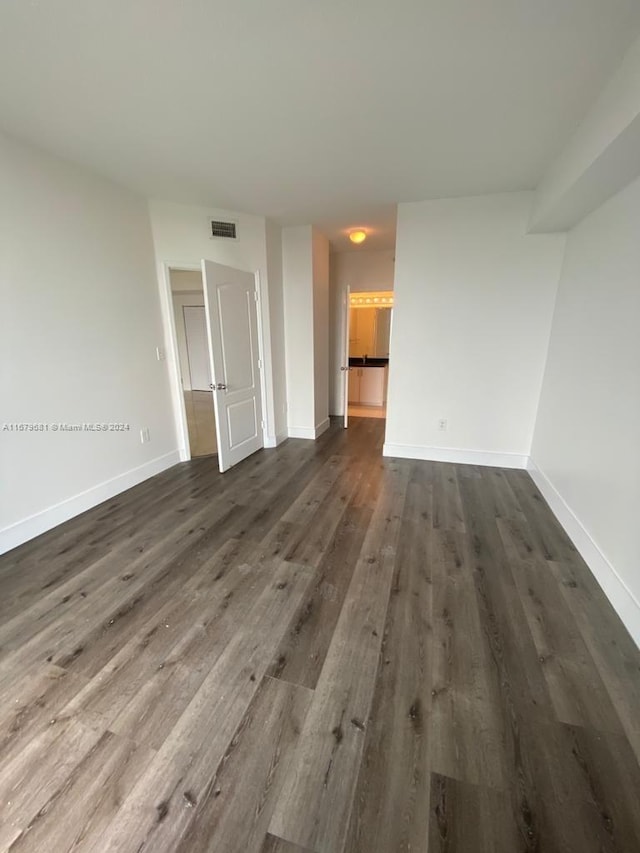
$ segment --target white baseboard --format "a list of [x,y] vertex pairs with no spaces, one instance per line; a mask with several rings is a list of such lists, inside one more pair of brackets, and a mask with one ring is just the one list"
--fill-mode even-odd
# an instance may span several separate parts
[[293,438],[310,439],[312,440],[316,438],[315,429],[313,428],[290,426],[288,429],[288,437]]
[[293,438],[299,438],[313,440],[317,438],[329,428],[330,424],[329,417],[313,428],[309,427],[302,427],[290,426],[288,429],[288,437]]
[[383,446],[383,455],[390,457],[454,463],[508,468],[523,469],[527,467],[528,456],[524,454],[493,452],[448,448],[390,443],[385,442]]
[[0,553],[4,553],[101,503],[176,464],[180,461],[180,451],[174,450],[93,487],[50,507],[0,530]]
[[548,478],[536,465],[533,461],[529,460],[527,467],[530,475],[565,531],[585,561],[635,642],[640,648],[640,604],[631,591],[578,518]]
[[275,436],[269,436],[265,439],[264,446],[266,448],[274,448],[278,446],[289,437],[287,432],[281,433]]

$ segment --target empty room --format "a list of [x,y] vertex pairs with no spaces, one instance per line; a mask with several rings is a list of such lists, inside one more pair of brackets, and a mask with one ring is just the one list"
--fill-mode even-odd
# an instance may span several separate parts
[[638,853],[640,848],[640,8],[638,0],[268,0],[134,0],[3,0],[0,20],[0,853]]

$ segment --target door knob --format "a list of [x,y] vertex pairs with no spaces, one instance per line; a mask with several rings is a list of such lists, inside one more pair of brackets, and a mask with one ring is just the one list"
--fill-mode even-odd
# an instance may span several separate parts
[[340,369],[341,371],[345,371],[349,370],[349,368],[344,366],[341,366]]
[[215,390],[220,390],[218,391],[227,390],[227,385],[223,383],[217,383],[215,387]]

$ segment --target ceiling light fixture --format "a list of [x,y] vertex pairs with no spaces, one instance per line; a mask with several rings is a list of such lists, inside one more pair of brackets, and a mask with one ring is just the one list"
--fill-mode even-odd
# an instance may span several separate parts
[[359,229],[349,232],[349,239],[355,244],[360,244],[365,241],[367,235],[364,230]]
[[377,308],[391,308],[394,304],[394,296],[393,291],[375,291],[373,292],[358,292],[350,294],[350,306],[354,308],[374,307]]

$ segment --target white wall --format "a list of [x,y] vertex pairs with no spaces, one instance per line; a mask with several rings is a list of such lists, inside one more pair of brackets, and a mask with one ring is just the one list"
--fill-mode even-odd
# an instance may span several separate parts
[[640,244],[638,228],[640,221],[640,181],[635,182],[583,221],[568,237],[531,456],[544,479],[534,472],[536,480],[640,646],[640,537],[637,531],[640,514]]
[[329,302],[329,246],[327,238],[311,226],[293,226],[282,229],[282,244],[286,357],[286,380],[288,404],[288,436],[303,438],[315,438],[328,427],[328,389],[329,335],[328,324]]
[[350,286],[351,292],[392,290],[394,285],[395,249],[387,250],[373,250],[360,249],[353,251],[339,252],[332,255],[332,276],[340,286]]
[[170,273],[171,290],[174,292],[191,292],[203,290],[202,275],[200,270],[188,270],[172,269]]
[[[277,304],[281,297],[278,292],[280,285],[277,275],[270,282],[267,258],[267,226],[264,218],[220,209],[195,207],[152,199],[149,205],[157,265],[160,281],[163,310],[168,317],[168,307],[164,280],[166,264],[180,268],[199,267],[202,258],[248,271],[260,273],[260,319],[265,343],[263,381],[265,395],[266,445],[275,445],[284,428],[284,415],[276,410],[276,400],[282,400],[286,392],[281,386],[284,371],[282,347],[273,346],[271,323],[271,299]],[[238,240],[214,239],[210,237],[210,219],[232,220],[237,223]],[[173,393],[177,428],[184,444],[184,436],[179,415],[181,404],[178,396],[180,392],[178,377],[173,373]],[[171,348],[171,341],[167,341],[167,346]]]
[[286,379],[288,410],[288,433],[295,437],[315,437],[314,351],[313,300],[313,271],[312,226],[293,226],[282,229],[282,242],[286,363]]
[[[386,454],[422,458],[445,459],[522,467],[529,452],[543,373],[564,243],[563,235],[525,235],[532,197],[529,192],[501,195],[433,201],[398,205],[394,315],[391,341]],[[438,419],[448,420],[448,430],[438,430]]]
[[270,220],[266,220],[266,252],[269,290],[273,382],[275,427],[276,441],[278,444],[287,437],[287,400],[285,354],[284,298],[283,281],[282,228]]
[[[0,136],[0,283],[3,290],[0,335],[0,362],[2,366],[2,422],[50,423],[129,423],[132,429],[122,432],[1,432],[0,549],[5,550],[49,528],[178,461],[166,363],[156,361],[156,347],[164,344],[146,201],[87,172]],[[141,445],[140,428],[149,427],[151,442]]]
[[360,250],[335,253],[330,255],[329,333],[330,409],[331,415],[344,415],[344,376],[340,369],[343,361],[345,310],[347,286],[352,292],[393,290],[394,284],[395,250]]
[[315,410],[314,419],[316,432],[319,433],[328,427],[329,407],[329,240],[314,227],[312,234],[312,253],[314,329],[314,400]]

